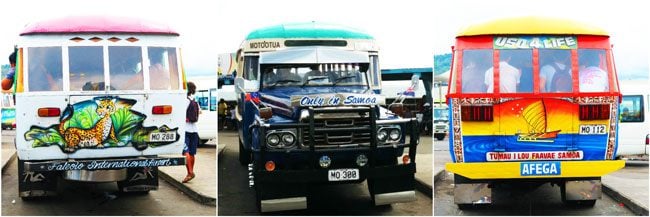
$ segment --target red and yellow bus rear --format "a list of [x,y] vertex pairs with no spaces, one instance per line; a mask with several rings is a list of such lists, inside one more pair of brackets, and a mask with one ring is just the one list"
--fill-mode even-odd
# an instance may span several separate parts
[[483,203],[491,203],[491,187],[499,183],[527,181],[538,182],[552,182],[561,186],[563,202],[593,205],[600,197],[600,177],[623,167],[625,162],[614,160],[617,145],[618,107],[621,96],[619,91],[615,66],[608,34],[601,29],[572,21],[537,17],[523,17],[498,20],[467,27],[458,34],[453,49],[452,72],[449,80],[448,101],[450,113],[450,150],[453,162],[446,165],[446,169],[455,174],[455,202],[460,205]]

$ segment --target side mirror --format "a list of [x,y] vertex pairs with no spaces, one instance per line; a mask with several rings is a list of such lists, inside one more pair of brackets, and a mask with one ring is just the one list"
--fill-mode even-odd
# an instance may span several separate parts
[[264,119],[268,119],[272,117],[273,113],[272,112],[272,108],[268,107],[263,107],[265,108],[259,108],[259,113],[260,117]]
[[404,111],[404,107],[402,103],[392,103],[394,104],[390,104],[388,107],[389,110],[401,117],[402,116],[403,116]]
[[413,89],[413,91],[417,91],[419,87],[420,78],[419,75],[415,74],[414,74],[411,79],[411,86]]

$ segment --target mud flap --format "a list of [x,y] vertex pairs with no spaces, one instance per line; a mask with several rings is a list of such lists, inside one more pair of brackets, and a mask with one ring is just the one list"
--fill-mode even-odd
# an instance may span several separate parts
[[415,187],[414,174],[411,174],[403,176],[397,176],[393,177],[368,179],[368,188],[374,204],[376,206],[389,204],[396,203],[411,202],[416,200],[415,191]]
[[127,178],[123,181],[118,181],[118,187],[120,192],[147,192],[151,190],[158,190],[158,167],[142,167],[140,168],[127,168]]
[[59,176],[59,172],[55,171],[26,171],[24,165],[26,161],[18,160],[18,182],[19,196],[22,198],[31,198],[40,197],[53,196],[57,194],[57,183]]

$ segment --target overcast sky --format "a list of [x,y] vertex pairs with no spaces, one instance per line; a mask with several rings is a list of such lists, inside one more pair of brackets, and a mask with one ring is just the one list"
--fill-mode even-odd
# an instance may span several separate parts
[[104,15],[123,16],[141,18],[169,24],[182,35],[183,46],[183,63],[188,74],[197,73],[205,74],[210,73],[216,74],[216,70],[218,53],[216,53],[216,42],[223,31],[218,31],[215,13],[216,1],[186,1],[152,0],[143,1],[133,0],[92,1],[86,0],[58,0],[54,1],[44,0],[19,0],[3,2],[0,12],[0,20],[2,31],[0,31],[0,64],[8,64],[8,57],[11,52],[19,34],[27,23],[49,18],[73,15]]
[[611,36],[610,41],[614,46],[615,61],[619,74],[636,73],[643,73],[648,74],[649,60],[648,49],[650,48],[647,43],[650,39],[650,12],[642,1],[593,0],[589,1],[553,0],[537,1],[505,0],[476,1],[465,0],[447,1],[435,10],[436,12],[433,18],[435,31],[434,50],[435,54],[450,53],[450,48],[454,43],[454,38],[459,29],[467,25],[483,22],[499,18],[531,15],[567,18],[600,27],[609,32]]
[[345,25],[363,30],[374,36],[380,45],[381,68],[402,68],[431,67],[433,63],[433,54],[449,52],[455,35],[462,26],[501,17],[528,15],[542,15],[568,18],[590,23],[608,30],[611,34],[619,72],[634,71],[648,71],[648,48],[650,16],[646,6],[638,5],[642,1],[579,1],[557,0],[535,1],[505,0],[476,1],[468,0],[429,1],[411,0],[389,1],[361,0],[224,0],[208,1],[188,0],[180,1],[164,0],[152,1],[120,0],[104,1],[70,0],[47,1],[41,0],[6,1],[0,14],[1,29],[0,34],[0,64],[5,64],[19,33],[28,22],[45,18],[73,15],[99,14],[138,17],[169,23],[181,33],[183,44],[183,60],[187,72],[212,73],[216,71],[218,54],[236,51],[246,35],[254,29],[282,23],[315,21]]

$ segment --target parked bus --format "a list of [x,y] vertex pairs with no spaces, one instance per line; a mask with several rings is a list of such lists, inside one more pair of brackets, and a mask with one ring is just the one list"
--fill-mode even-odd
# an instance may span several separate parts
[[[238,104],[236,117],[239,125],[239,161],[249,167],[249,183],[256,191],[256,202],[260,211],[265,212],[308,208],[309,189],[319,184],[336,184],[359,183],[367,179],[371,200],[377,205],[415,201],[414,181],[416,149],[419,138],[416,118],[402,118],[403,104],[395,103],[385,108],[385,98],[381,95],[381,81],[379,63],[378,47],[373,37],[364,32],[346,27],[315,22],[284,24],[258,29],[248,34],[237,55],[238,67],[235,83]],[[411,89],[417,87],[419,79],[416,75],[410,85]]]
[[196,77],[188,78],[189,81],[194,82],[197,87],[195,99],[199,104],[201,112],[197,123],[198,133],[200,141],[200,144],[204,144],[210,140],[216,139],[217,129],[217,81],[215,76],[198,76]]
[[[56,188],[58,179],[87,182],[117,182],[120,192],[147,192],[158,188],[158,166],[184,165],[185,161],[181,154],[184,144],[184,129],[187,104],[185,80],[180,58],[179,33],[166,25],[133,18],[94,16],[72,16],[29,23],[20,34],[15,80],[16,102],[16,145],[18,160],[19,194],[21,198],[27,198],[56,195]],[[162,154],[176,156],[158,157]]]
[[608,33],[599,28],[569,20],[537,17],[520,17],[492,21],[466,27],[456,36],[447,99],[451,114],[449,146],[453,163],[446,164],[446,169],[454,174],[454,190],[455,202],[461,209],[476,204],[488,204],[492,202],[492,189],[505,184],[527,184],[538,185],[549,182],[560,186],[562,202],[592,207],[601,196],[601,176],[624,167],[624,161],[615,160],[618,138],[620,92]]
[[619,143],[616,153],[616,157],[643,157],[643,155],[647,156],[649,153],[649,147],[650,121],[646,116],[649,111],[649,104],[648,100],[650,93],[647,80],[640,80],[636,81],[621,81],[621,92],[623,96],[620,106],[620,119],[618,139]]

